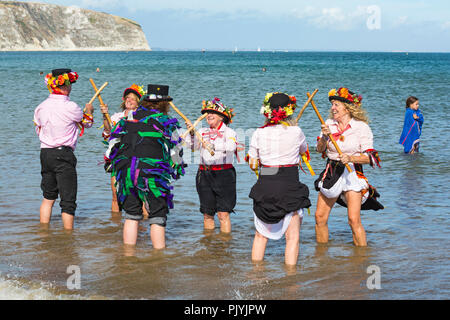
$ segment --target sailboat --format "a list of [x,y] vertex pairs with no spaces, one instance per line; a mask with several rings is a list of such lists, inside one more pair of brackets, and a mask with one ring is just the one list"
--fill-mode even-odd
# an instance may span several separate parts
[[236,45],[234,49],[232,52],[233,54],[237,52],[238,50]]
[[261,52],[261,49],[262,48],[258,47],[257,52]]

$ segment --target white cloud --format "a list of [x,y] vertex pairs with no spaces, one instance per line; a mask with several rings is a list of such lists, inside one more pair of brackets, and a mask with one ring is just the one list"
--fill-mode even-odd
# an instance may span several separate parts
[[445,30],[450,30],[450,21],[445,21],[447,22],[444,22],[441,26],[442,29]]

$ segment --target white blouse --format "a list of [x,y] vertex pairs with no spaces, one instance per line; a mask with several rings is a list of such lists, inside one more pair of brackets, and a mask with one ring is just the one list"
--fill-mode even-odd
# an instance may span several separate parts
[[193,144],[195,150],[200,149],[201,164],[208,165],[233,164],[234,156],[237,146],[237,136],[235,131],[227,126],[226,124],[222,123],[217,130],[203,127],[197,130],[201,134],[204,141],[210,143],[214,148],[214,155],[211,155],[209,151],[202,146],[196,135],[194,136],[188,135],[185,142],[190,148]]
[[305,153],[308,147],[305,136],[300,127],[296,126],[285,126],[280,124],[257,129],[252,136],[248,154],[250,158],[259,159],[262,165],[268,165],[272,166],[298,164],[300,160],[300,154]]
[[[348,127],[338,136],[339,130],[337,121],[328,118],[325,123],[330,128],[331,134],[336,134],[335,140],[342,153],[350,155],[360,155],[369,149],[373,149],[373,135],[369,126],[364,122],[352,118],[349,123]],[[330,139],[327,143],[327,157],[333,160],[339,160],[339,154]],[[322,136],[322,132],[319,137],[320,139]]]

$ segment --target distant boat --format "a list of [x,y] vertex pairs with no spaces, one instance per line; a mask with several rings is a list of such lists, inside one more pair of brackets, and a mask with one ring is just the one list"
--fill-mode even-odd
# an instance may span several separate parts
[[262,48],[258,47],[257,52],[261,52],[261,49]]
[[207,51],[204,49],[202,49],[201,52],[204,53]]
[[236,46],[235,46],[234,50],[232,52],[233,54],[237,52],[238,50]]

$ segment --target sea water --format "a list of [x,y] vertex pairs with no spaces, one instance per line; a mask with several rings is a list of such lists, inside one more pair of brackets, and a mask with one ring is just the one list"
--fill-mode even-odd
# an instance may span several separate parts
[[[450,299],[449,258],[449,169],[448,165],[450,54],[442,53],[298,52],[208,52],[0,52],[1,147],[0,152],[1,183],[0,189],[0,299],[329,299]],[[218,97],[228,106],[233,107],[236,115],[231,127],[239,133],[239,140],[245,147],[235,165],[237,172],[237,206],[231,216],[232,234],[221,234],[218,228],[209,232],[204,231],[195,182],[199,154],[186,150],[186,175],[174,183],[175,205],[169,216],[166,230],[167,248],[161,251],[152,249],[146,220],[140,224],[138,242],[134,251],[122,245],[123,215],[110,212],[111,198],[110,181],[101,164],[105,148],[101,140],[101,115],[96,101],[93,128],[87,130],[77,145],[78,196],[75,229],[71,232],[63,231],[58,200],[55,205],[52,221],[48,227],[39,224],[39,208],[42,197],[40,186],[39,142],[32,122],[34,108],[49,95],[43,77],[53,68],[70,67],[81,76],[72,89],[71,99],[83,107],[94,94],[89,78],[93,79],[98,87],[108,82],[101,96],[112,112],[118,111],[124,89],[132,84],[167,84],[175,104],[192,122],[199,116],[202,100]],[[284,239],[268,242],[264,262],[256,264],[251,262],[251,249],[254,233],[252,201],[247,197],[256,177],[243,161],[252,131],[263,124],[264,118],[259,112],[266,92],[281,91],[296,96],[300,107],[307,100],[306,93],[319,89],[315,101],[323,117],[327,119],[330,106],[327,97],[329,89],[346,86],[364,97],[362,103],[369,115],[376,148],[381,158],[381,168],[365,167],[365,174],[381,195],[380,201],[386,208],[380,211],[363,211],[360,217],[367,233],[368,247],[360,248],[354,246],[345,208],[335,205],[329,219],[330,242],[326,245],[315,242],[314,218],[317,196],[312,184],[317,177],[300,171],[300,180],[310,188],[311,215],[305,214],[301,230],[300,252],[297,268],[284,267]],[[402,129],[406,98],[411,95],[417,96],[425,119],[419,154],[405,155],[398,141]],[[305,134],[311,150],[311,166],[318,175],[326,163],[314,149],[321,123],[309,105],[299,123]],[[178,117],[184,129],[184,121],[172,111]]]

